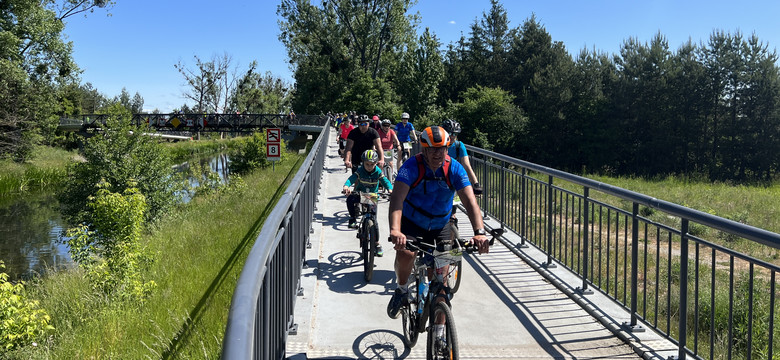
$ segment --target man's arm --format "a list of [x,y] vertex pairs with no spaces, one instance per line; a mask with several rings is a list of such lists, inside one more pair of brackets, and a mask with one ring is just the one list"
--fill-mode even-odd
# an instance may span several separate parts
[[352,139],[347,138],[347,142],[345,148],[345,153],[344,162],[347,168],[351,168],[352,164],[351,163],[351,153],[354,142]]
[[[475,196],[474,196],[472,186],[467,186],[457,192],[465,208],[472,226],[473,230],[484,229],[484,225],[481,212]],[[489,252],[489,244],[485,235],[476,235],[471,239],[477,247],[480,254]]]
[[389,206],[389,219],[390,241],[394,243],[396,251],[405,249],[406,239],[400,228],[401,226],[403,203],[410,189],[409,185],[400,181],[395,181],[393,192],[390,197]]

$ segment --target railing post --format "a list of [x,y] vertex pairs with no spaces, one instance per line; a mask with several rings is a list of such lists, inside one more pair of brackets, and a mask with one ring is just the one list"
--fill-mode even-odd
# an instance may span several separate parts
[[633,202],[632,215],[632,234],[631,265],[631,293],[630,308],[631,316],[629,325],[624,323],[624,326],[628,326],[630,331],[635,332],[643,332],[645,329],[640,325],[638,325],[637,311],[638,269],[638,226],[639,221],[638,217],[639,213],[639,205],[637,202]]
[[548,182],[547,205],[547,262],[545,265],[546,268],[556,268],[557,266],[552,262],[553,233],[553,192],[553,176],[548,174]]
[[584,230],[583,237],[583,247],[582,276],[582,286],[577,289],[581,295],[592,295],[593,291],[587,287],[588,258],[589,254],[588,250],[589,244],[589,224],[590,220],[589,201],[589,188],[585,185],[583,193],[583,203],[584,213],[583,226]]
[[506,216],[505,207],[507,203],[508,205],[507,196],[505,175],[506,171],[506,163],[503,161],[501,161],[500,186],[500,199],[498,204],[499,208],[499,225],[502,229],[506,221]]
[[526,203],[527,189],[526,168],[522,168],[521,175],[521,212],[520,233],[521,239],[520,248],[527,248],[528,246],[526,243],[526,214],[527,210],[526,206],[527,202]]
[[687,331],[687,327],[688,275],[688,240],[689,220],[683,218],[681,224],[680,262],[680,292],[679,315],[679,339],[678,360],[684,360],[686,357]]

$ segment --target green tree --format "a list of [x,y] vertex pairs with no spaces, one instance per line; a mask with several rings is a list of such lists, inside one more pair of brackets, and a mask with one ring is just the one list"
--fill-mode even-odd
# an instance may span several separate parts
[[331,108],[340,101],[341,96],[366,74],[375,80],[395,81],[391,78],[395,73],[402,53],[415,38],[414,31],[418,16],[405,14],[414,1],[408,0],[380,0],[369,2],[357,2],[349,0],[324,1],[321,8],[305,0],[283,0],[279,6],[277,13],[283,19],[280,23],[280,40],[286,45],[296,84],[293,107],[300,112],[316,112]]
[[144,100],[140,93],[136,92],[132,99],[130,109],[132,114],[142,113],[143,111]]
[[480,86],[467,89],[461,96],[464,102],[454,104],[450,114],[453,119],[460,122],[462,127],[462,132],[459,139],[469,144],[511,155],[520,155],[519,150],[514,147],[523,143],[527,120],[518,107],[513,104],[514,97],[506,91],[499,88],[488,88]]
[[291,96],[292,90],[291,86],[282,79],[274,76],[268,71],[263,75],[256,71],[257,63],[253,61],[248,70],[240,80],[231,97],[231,107],[237,111],[253,113],[268,114],[288,113],[291,107]]
[[334,106],[339,109],[351,109],[363,114],[378,114],[383,117],[389,117],[395,115],[400,115],[402,109],[397,105],[398,97],[391,85],[391,84],[381,79],[373,79],[368,73],[362,73],[349,88],[344,90],[339,99]]
[[551,36],[533,15],[513,32],[513,36],[508,56],[508,65],[511,70],[509,91],[516,96],[515,101],[528,118],[528,136],[523,147],[529,149],[528,159],[550,166],[570,167],[569,159],[576,158],[571,152],[577,150],[570,145],[575,142],[576,133],[572,129],[576,120],[568,117],[573,106],[570,85],[574,67],[574,63],[561,42],[553,42]]
[[419,39],[419,44],[409,49],[403,56],[399,73],[398,90],[405,108],[414,118],[425,116],[432,110],[437,100],[439,84],[442,80],[444,75],[444,67],[439,50],[440,44],[435,35],[427,27]]
[[104,1],[60,0],[47,1],[25,0],[8,0],[0,2],[0,85],[0,140],[0,157],[7,157],[11,156],[20,161],[28,157],[34,143],[54,139],[53,132],[56,127],[57,118],[56,113],[60,110],[56,94],[57,84],[73,77],[77,70],[71,56],[72,44],[64,41],[61,34],[65,26],[64,19],[80,13],[92,12],[95,8],[111,6],[114,2]]
[[105,180],[110,186],[106,189],[113,193],[123,193],[134,182],[145,197],[148,205],[147,219],[154,219],[173,205],[176,199],[174,192],[177,188],[170,162],[164,150],[153,138],[146,136],[130,125],[130,112],[117,103],[108,108],[109,117],[103,131],[88,139],[84,148],[83,155],[86,161],[70,164],[68,171],[68,179],[58,195],[63,213],[71,224],[93,224],[95,220],[88,207],[90,197],[95,196],[100,188],[98,184]]

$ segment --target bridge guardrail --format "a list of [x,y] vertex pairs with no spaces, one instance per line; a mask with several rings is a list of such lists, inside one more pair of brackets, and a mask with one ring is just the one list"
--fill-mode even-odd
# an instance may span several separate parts
[[688,356],[713,359],[719,356],[772,359],[779,340],[775,325],[777,300],[776,275],[780,267],[731,248],[741,243],[755,242],[773,249],[780,249],[780,238],[778,234],[610,185],[467,145],[475,171],[485,191],[479,200],[482,210],[522,236],[521,247],[528,241],[548,254],[546,267],[564,266],[582,277],[581,294],[587,294],[592,286],[607,295],[631,313],[631,321],[624,326],[631,331],[642,331],[641,320],[678,346],[678,359]]
[[223,344],[222,359],[280,359],[284,357],[287,334],[295,324],[293,311],[297,294],[299,290],[306,245],[309,241],[312,220],[330,134],[327,120],[312,149],[276,206],[267,218],[249,254],[238,281],[231,304]]

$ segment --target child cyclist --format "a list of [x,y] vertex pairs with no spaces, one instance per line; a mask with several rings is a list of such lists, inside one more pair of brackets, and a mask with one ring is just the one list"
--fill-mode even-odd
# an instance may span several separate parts
[[[392,192],[392,183],[384,175],[381,169],[376,166],[379,158],[378,153],[374,150],[366,150],[362,155],[362,164],[345,182],[342,192],[347,195],[347,206],[350,217],[348,227],[355,229],[358,227],[356,220],[360,198],[358,192],[365,192],[378,193],[380,184],[390,192]],[[383,256],[382,247],[377,239],[377,256]],[[355,186],[354,191],[349,188],[353,185]]]

